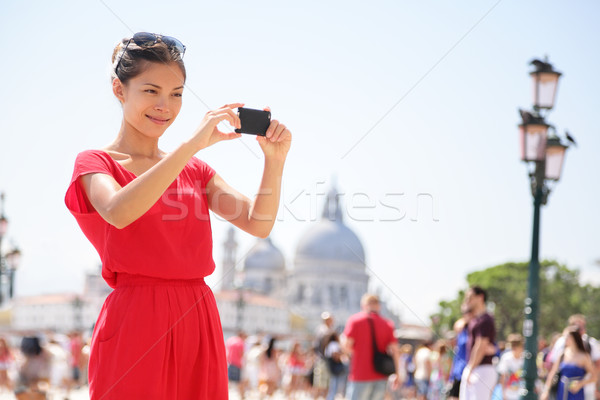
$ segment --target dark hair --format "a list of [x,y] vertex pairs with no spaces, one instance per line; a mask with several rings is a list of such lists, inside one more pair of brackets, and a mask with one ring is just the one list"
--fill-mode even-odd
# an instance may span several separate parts
[[276,339],[275,337],[271,337],[269,340],[268,346],[265,352],[267,358],[271,359],[273,355],[274,350],[274,346]]
[[483,295],[483,299],[484,303],[487,302],[487,293],[484,289],[479,286],[477,286],[475,285],[470,288],[475,295],[480,296],[478,295]]
[[130,80],[142,73],[148,68],[150,63],[161,63],[165,64],[174,63],[178,65],[184,76],[184,82],[186,78],[186,70],[182,58],[178,52],[170,50],[168,46],[160,40],[152,46],[144,47],[137,46],[134,41],[129,38],[124,38],[115,48],[113,52],[112,59],[113,70],[110,79],[119,78],[124,85]]
[[21,343],[21,352],[26,356],[37,356],[42,352],[42,348],[40,342],[40,338],[33,336],[31,337],[23,337]]
[[325,348],[332,342],[339,342],[339,336],[337,332],[333,332],[326,336],[323,347]]
[[569,329],[568,333],[573,339],[579,351],[582,352],[586,353],[587,352],[583,342],[581,334],[579,333],[578,329],[574,328],[576,329]]

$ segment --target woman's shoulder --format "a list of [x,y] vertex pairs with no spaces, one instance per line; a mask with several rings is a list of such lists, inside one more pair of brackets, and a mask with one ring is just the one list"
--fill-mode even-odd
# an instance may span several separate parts
[[104,157],[108,154],[107,153],[105,150],[99,149],[85,149],[87,150],[80,151],[78,154],[78,156],[95,156]]
[[576,356],[576,359],[580,365],[584,365],[588,360],[591,362],[591,357],[589,353],[585,352],[578,352]]
[[73,180],[82,175],[95,172],[109,173],[114,170],[114,162],[110,156],[102,150],[90,149],[88,150],[84,150],[78,153],[75,159],[74,167]]
[[216,172],[209,164],[195,156],[193,156],[190,160],[187,165],[191,167],[195,172],[196,171],[205,183],[209,181],[216,173]]
[[190,163],[195,166],[205,168],[207,167],[210,168],[209,164],[196,156],[194,156],[190,159],[189,163]]
[[588,354],[584,352],[580,352],[574,353],[570,351],[567,349],[564,354],[563,359],[562,357],[561,363],[567,365],[572,365],[579,366],[585,364],[587,359],[590,358]]
[[76,160],[80,161],[98,160],[102,160],[107,162],[114,161],[118,155],[108,151],[104,149],[88,149],[82,151],[77,154]]

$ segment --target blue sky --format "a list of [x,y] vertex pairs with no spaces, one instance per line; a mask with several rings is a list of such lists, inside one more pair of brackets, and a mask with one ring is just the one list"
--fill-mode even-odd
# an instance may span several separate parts
[[[525,166],[518,160],[517,107],[530,108],[529,60],[546,55],[564,75],[559,87],[556,106],[548,118],[562,133],[567,127],[580,145],[569,150],[562,176],[542,213],[541,256],[556,259],[582,271],[583,278],[600,284],[599,213],[597,209],[600,175],[600,138],[597,120],[600,60],[600,30],[597,25],[600,3],[593,1],[485,1],[273,2],[124,2],[108,1],[2,2],[0,13],[2,95],[0,99],[0,190],[6,191],[6,211],[11,223],[6,245],[12,241],[23,249],[23,261],[17,277],[18,295],[81,290],[84,272],[96,267],[99,259],[64,206],[63,199],[77,152],[102,147],[114,140],[121,121],[120,109],[110,90],[110,56],[117,41],[139,30],[174,35],[188,47],[185,57],[188,76],[182,112],[161,143],[164,150],[171,150],[189,136],[207,110],[237,100],[257,108],[270,105],[274,116],[290,127],[295,137],[285,170],[281,210],[271,238],[283,251],[291,268],[298,239],[320,215],[324,195],[334,179],[342,196],[346,222],[362,240],[373,285],[384,287],[383,294],[409,322],[426,322],[440,299],[453,297],[469,272],[507,261],[524,261],[530,258],[532,203]],[[235,187],[251,197],[257,190],[262,170],[262,155],[253,138],[245,137],[237,141],[218,144],[197,154]],[[227,223],[214,219],[215,260],[219,265]],[[255,239],[239,233],[241,256],[249,249]],[[217,286],[218,273],[208,281]]]

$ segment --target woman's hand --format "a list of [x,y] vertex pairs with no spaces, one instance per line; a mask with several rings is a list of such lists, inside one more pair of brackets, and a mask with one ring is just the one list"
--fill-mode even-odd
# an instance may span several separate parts
[[570,382],[568,389],[572,394],[575,394],[582,390],[584,386],[583,381],[579,380],[581,381],[576,381]]
[[242,135],[234,132],[226,133],[218,129],[218,124],[222,121],[226,121],[235,128],[241,128],[241,123],[239,117],[233,110],[235,108],[242,107],[244,103],[234,103],[232,104],[228,104],[216,110],[212,110],[206,113],[200,125],[192,137],[191,142],[196,146],[198,150],[208,147],[220,141],[235,139],[240,137]]
[[[277,120],[272,120],[270,125],[266,132],[266,136],[257,136],[257,140],[265,156],[265,158],[274,160],[285,161],[286,157],[291,145],[291,133],[284,124],[282,124]],[[264,111],[271,111],[268,107]]]

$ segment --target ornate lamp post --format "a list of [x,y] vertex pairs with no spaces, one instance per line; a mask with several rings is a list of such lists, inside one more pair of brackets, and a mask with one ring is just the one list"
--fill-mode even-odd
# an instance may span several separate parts
[[546,204],[550,189],[550,181],[559,181],[566,150],[569,146],[564,145],[556,134],[554,127],[546,122],[541,110],[551,110],[554,105],[555,96],[561,74],[553,69],[552,65],[546,61],[534,60],[530,63],[535,66],[535,70],[530,73],[533,85],[533,112],[520,110],[522,122],[519,126],[521,150],[521,160],[534,166],[529,173],[531,184],[531,189],[534,200],[534,210],[531,259],[529,267],[528,289],[524,312],[525,318],[523,325],[523,333],[525,337],[525,360],[522,378],[524,382],[521,399],[538,399],[534,389],[537,376],[536,358],[538,350],[539,271],[539,246],[540,212],[541,206]]
[[[8,220],[4,212],[4,203],[5,197],[4,193],[0,193],[0,306],[4,305],[5,300],[5,293],[9,299],[12,299],[14,294],[14,274],[20,262],[21,251],[16,247],[14,247],[5,254],[2,247],[2,241],[8,230]],[[3,286],[6,282],[8,285],[8,290],[6,293]]]
[[14,283],[15,271],[17,270],[20,263],[21,252],[18,247],[13,247],[5,256],[6,266],[7,266],[6,270],[8,277],[9,288],[8,293],[9,299],[12,299],[14,296]]
[[246,304],[244,297],[244,287],[241,285],[237,287],[238,297],[236,303],[236,330],[239,331],[243,329],[244,323],[244,311]]
[[81,331],[83,326],[83,312],[84,300],[77,294],[73,299],[71,304],[73,308],[73,329],[76,331]]

